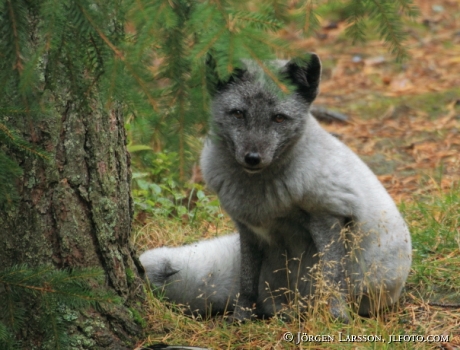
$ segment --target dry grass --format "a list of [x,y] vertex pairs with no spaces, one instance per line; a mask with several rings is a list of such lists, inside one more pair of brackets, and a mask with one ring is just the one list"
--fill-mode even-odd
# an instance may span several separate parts
[[[434,196],[430,201],[415,203],[403,209],[413,234],[414,252],[414,263],[403,295],[398,304],[373,318],[358,317],[355,313],[351,323],[347,325],[334,321],[329,318],[325,299],[319,300],[314,306],[300,314],[293,311],[294,319],[288,322],[275,318],[250,322],[240,325],[227,324],[221,317],[205,320],[184,315],[179,309],[153,293],[149,295],[148,302],[149,311],[147,320],[149,337],[144,340],[146,344],[155,343],[182,344],[207,347],[214,349],[338,349],[346,348],[355,349],[379,348],[414,349],[460,349],[460,307],[437,306],[433,303],[452,304],[460,304],[460,210],[460,189],[454,191]],[[212,226],[205,223],[193,230],[178,221],[160,220],[143,228],[136,243],[143,246],[175,245],[212,236],[209,230]],[[291,332],[295,338],[305,333],[304,337],[319,335],[333,337],[333,342],[302,341],[298,344],[284,340],[285,332]],[[417,341],[430,335],[450,337],[448,343],[442,344],[437,337],[434,342]],[[364,338],[374,336],[382,341],[351,341],[352,336]],[[419,336],[413,340],[404,341],[405,338],[393,338],[389,336]],[[389,343],[391,339],[401,341]]]

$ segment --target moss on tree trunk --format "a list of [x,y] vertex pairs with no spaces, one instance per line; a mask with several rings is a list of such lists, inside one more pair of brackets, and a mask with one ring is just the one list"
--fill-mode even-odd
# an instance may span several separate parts
[[[26,263],[31,266],[51,264],[56,268],[77,267],[101,267],[107,273],[106,287],[113,290],[122,297],[124,304],[119,306],[111,306],[98,311],[93,309],[77,314],[69,310],[73,324],[69,332],[74,349],[132,349],[135,341],[141,333],[141,327],[135,322],[129,309],[141,302],[143,293],[139,276],[141,268],[130,242],[130,233],[133,208],[130,192],[130,159],[126,147],[126,137],[122,115],[119,108],[112,108],[108,114],[100,104],[96,95],[80,104],[70,100],[64,92],[54,92],[48,101],[54,104],[52,115],[31,117],[18,117],[14,120],[5,121],[20,135],[32,144],[45,150],[50,157],[47,161],[9,149],[7,153],[18,161],[23,170],[23,175],[17,182],[20,199],[16,205],[0,212],[0,266],[7,267],[15,264]],[[34,323],[32,319],[21,333],[21,340],[24,349],[47,348],[41,343],[42,335],[40,329],[34,329]]]

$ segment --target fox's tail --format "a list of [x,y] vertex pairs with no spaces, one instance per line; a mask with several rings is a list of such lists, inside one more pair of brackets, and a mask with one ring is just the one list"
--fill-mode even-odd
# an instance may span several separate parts
[[228,235],[179,247],[165,247],[148,250],[139,257],[145,269],[148,280],[155,287],[163,291],[165,297],[177,304],[187,305],[191,312],[203,315],[222,314],[228,311],[232,311],[235,298],[239,290],[240,262],[240,249],[239,234]]

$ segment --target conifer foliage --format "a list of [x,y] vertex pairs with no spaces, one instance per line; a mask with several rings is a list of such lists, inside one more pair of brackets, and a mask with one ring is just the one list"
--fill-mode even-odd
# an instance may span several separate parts
[[[118,297],[112,293],[105,292],[99,289],[97,293],[88,283],[89,279],[100,282],[104,276],[103,271],[96,269],[55,270],[49,267],[39,267],[33,268],[23,265],[17,265],[0,271],[0,299],[0,345],[0,349],[19,349],[20,345],[14,335],[24,329],[26,323],[32,323],[45,334],[43,343],[49,349],[66,349],[70,347],[69,340],[66,331],[67,323],[77,316],[72,309],[77,310],[83,307],[90,306],[101,308],[100,303],[111,303],[118,302]],[[33,310],[25,308],[24,300],[32,301],[36,305]]]
[[[161,130],[165,143],[178,145],[181,163],[180,169],[184,168],[185,134],[192,126],[205,121],[207,113],[207,100],[204,63],[208,54],[212,53],[219,77],[225,79],[235,67],[241,66],[240,58],[249,58],[261,63],[272,56],[291,57],[303,54],[271,34],[288,25],[306,36],[311,35],[320,24],[315,11],[316,6],[326,2],[312,0],[288,2],[279,0],[259,0],[250,2],[232,1],[155,0],[132,0],[102,1],[79,0],[71,1],[41,0],[32,2],[25,0],[0,0],[0,13],[0,139],[2,143],[40,157],[46,157],[41,150],[28,146],[24,141],[14,136],[14,131],[8,121],[19,116],[31,119],[36,113],[44,115],[51,106],[43,100],[58,84],[62,77],[68,77],[72,83],[69,91],[75,98],[76,103],[84,104],[84,98],[93,84],[100,84],[104,104],[109,108],[114,101],[122,101],[128,115],[136,119],[135,134],[139,141],[148,140],[152,130]],[[388,44],[393,53],[400,57],[404,57],[402,18],[415,16],[416,12],[411,0],[328,0],[329,6],[342,6],[350,23],[348,34],[357,40],[364,40],[369,18],[374,21],[377,32]],[[10,201],[13,194],[11,180],[21,172],[0,148],[0,202]],[[93,80],[75,79],[81,69],[87,70],[93,74]]]
[[[303,55],[273,33],[287,25],[308,37],[320,25],[315,10],[320,1],[255,0],[251,1],[205,0],[0,0],[0,231],[7,227],[11,232],[0,232],[0,240],[8,237],[8,242],[0,242],[0,260],[4,265],[0,274],[0,341],[14,343],[13,334],[17,334],[30,316],[27,303],[21,302],[29,297],[41,306],[44,338],[58,345],[47,348],[59,348],[64,338],[57,309],[65,305],[73,307],[88,305],[96,306],[100,296],[93,295],[83,278],[94,276],[94,270],[72,270],[86,259],[89,267],[103,266],[108,280],[125,302],[132,295],[135,258],[128,245],[129,222],[119,220],[121,203],[129,218],[133,205],[129,199],[118,200],[114,193],[129,188],[128,160],[124,155],[125,133],[117,130],[121,113],[131,122],[132,133],[140,144],[156,129],[163,136],[162,143],[177,146],[181,170],[185,169],[186,134],[198,125],[204,125],[207,118],[208,102],[205,61],[212,56],[219,79],[226,79],[233,70],[241,65],[241,57],[254,60],[275,79],[263,62],[274,57],[293,57]],[[375,21],[378,33],[398,57],[403,55],[401,22],[403,15],[413,16],[412,0],[328,0],[329,4],[345,7],[350,22],[349,33],[357,39],[364,39],[366,20]],[[7,255],[15,263],[37,261],[54,265],[57,269],[42,267],[27,268],[23,265],[13,267],[3,261]],[[70,213],[63,207],[68,204],[80,210]],[[48,240],[46,249],[40,248],[39,239]],[[88,230],[84,239],[77,239],[79,231]],[[93,118],[104,113],[106,117],[92,124]],[[100,150],[109,152],[106,160],[99,155]],[[21,230],[16,229],[14,222],[27,225]],[[36,229],[27,220],[39,223]],[[53,225],[48,231],[42,229],[47,225]]]

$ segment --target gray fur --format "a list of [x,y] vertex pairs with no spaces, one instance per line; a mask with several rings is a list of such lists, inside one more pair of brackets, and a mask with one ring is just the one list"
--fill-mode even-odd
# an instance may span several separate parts
[[[243,320],[252,317],[254,304],[258,314],[271,315],[281,310],[291,296],[286,290],[296,291],[306,297],[315,294],[315,284],[311,272],[317,265],[326,284],[338,293],[329,298],[329,309],[333,317],[348,321],[346,299],[356,303],[360,314],[368,314],[397,301],[410,269],[411,261],[411,241],[408,229],[393,201],[371,170],[344,144],[324,130],[308,112],[310,104],[318,92],[320,65],[317,55],[312,55],[309,64],[299,66],[293,62],[277,61],[281,73],[297,90],[290,95],[281,95],[277,87],[266,78],[258,66],[250,64],[227,84],[220,84],[213,97],[212,108],[212,132],[203,149],[201,160],[201,168],[207,185],[217,193],[223,207],[234,221],[240,233],[241,266],[238,299],[234,314],[234,319]],[[208,245],[207,263],[195,261],[187,267],[192,279],[212,271],[215,265],[226,266],[234,274],[234,258],[222,253],[219,239]],[[165,257],[176,269],[185,269],[185,263],[176,251]],[[186,290],[180,283],[171,288],[182,292],[183,299],[190,302],[196,291]],[[225,282],[223,277],[216,280],[217,294],[229,295],[218,290]],[[275,122],[277,114],[286,118],[279,123]],[[151,265],[146,270],[159,268]]]

